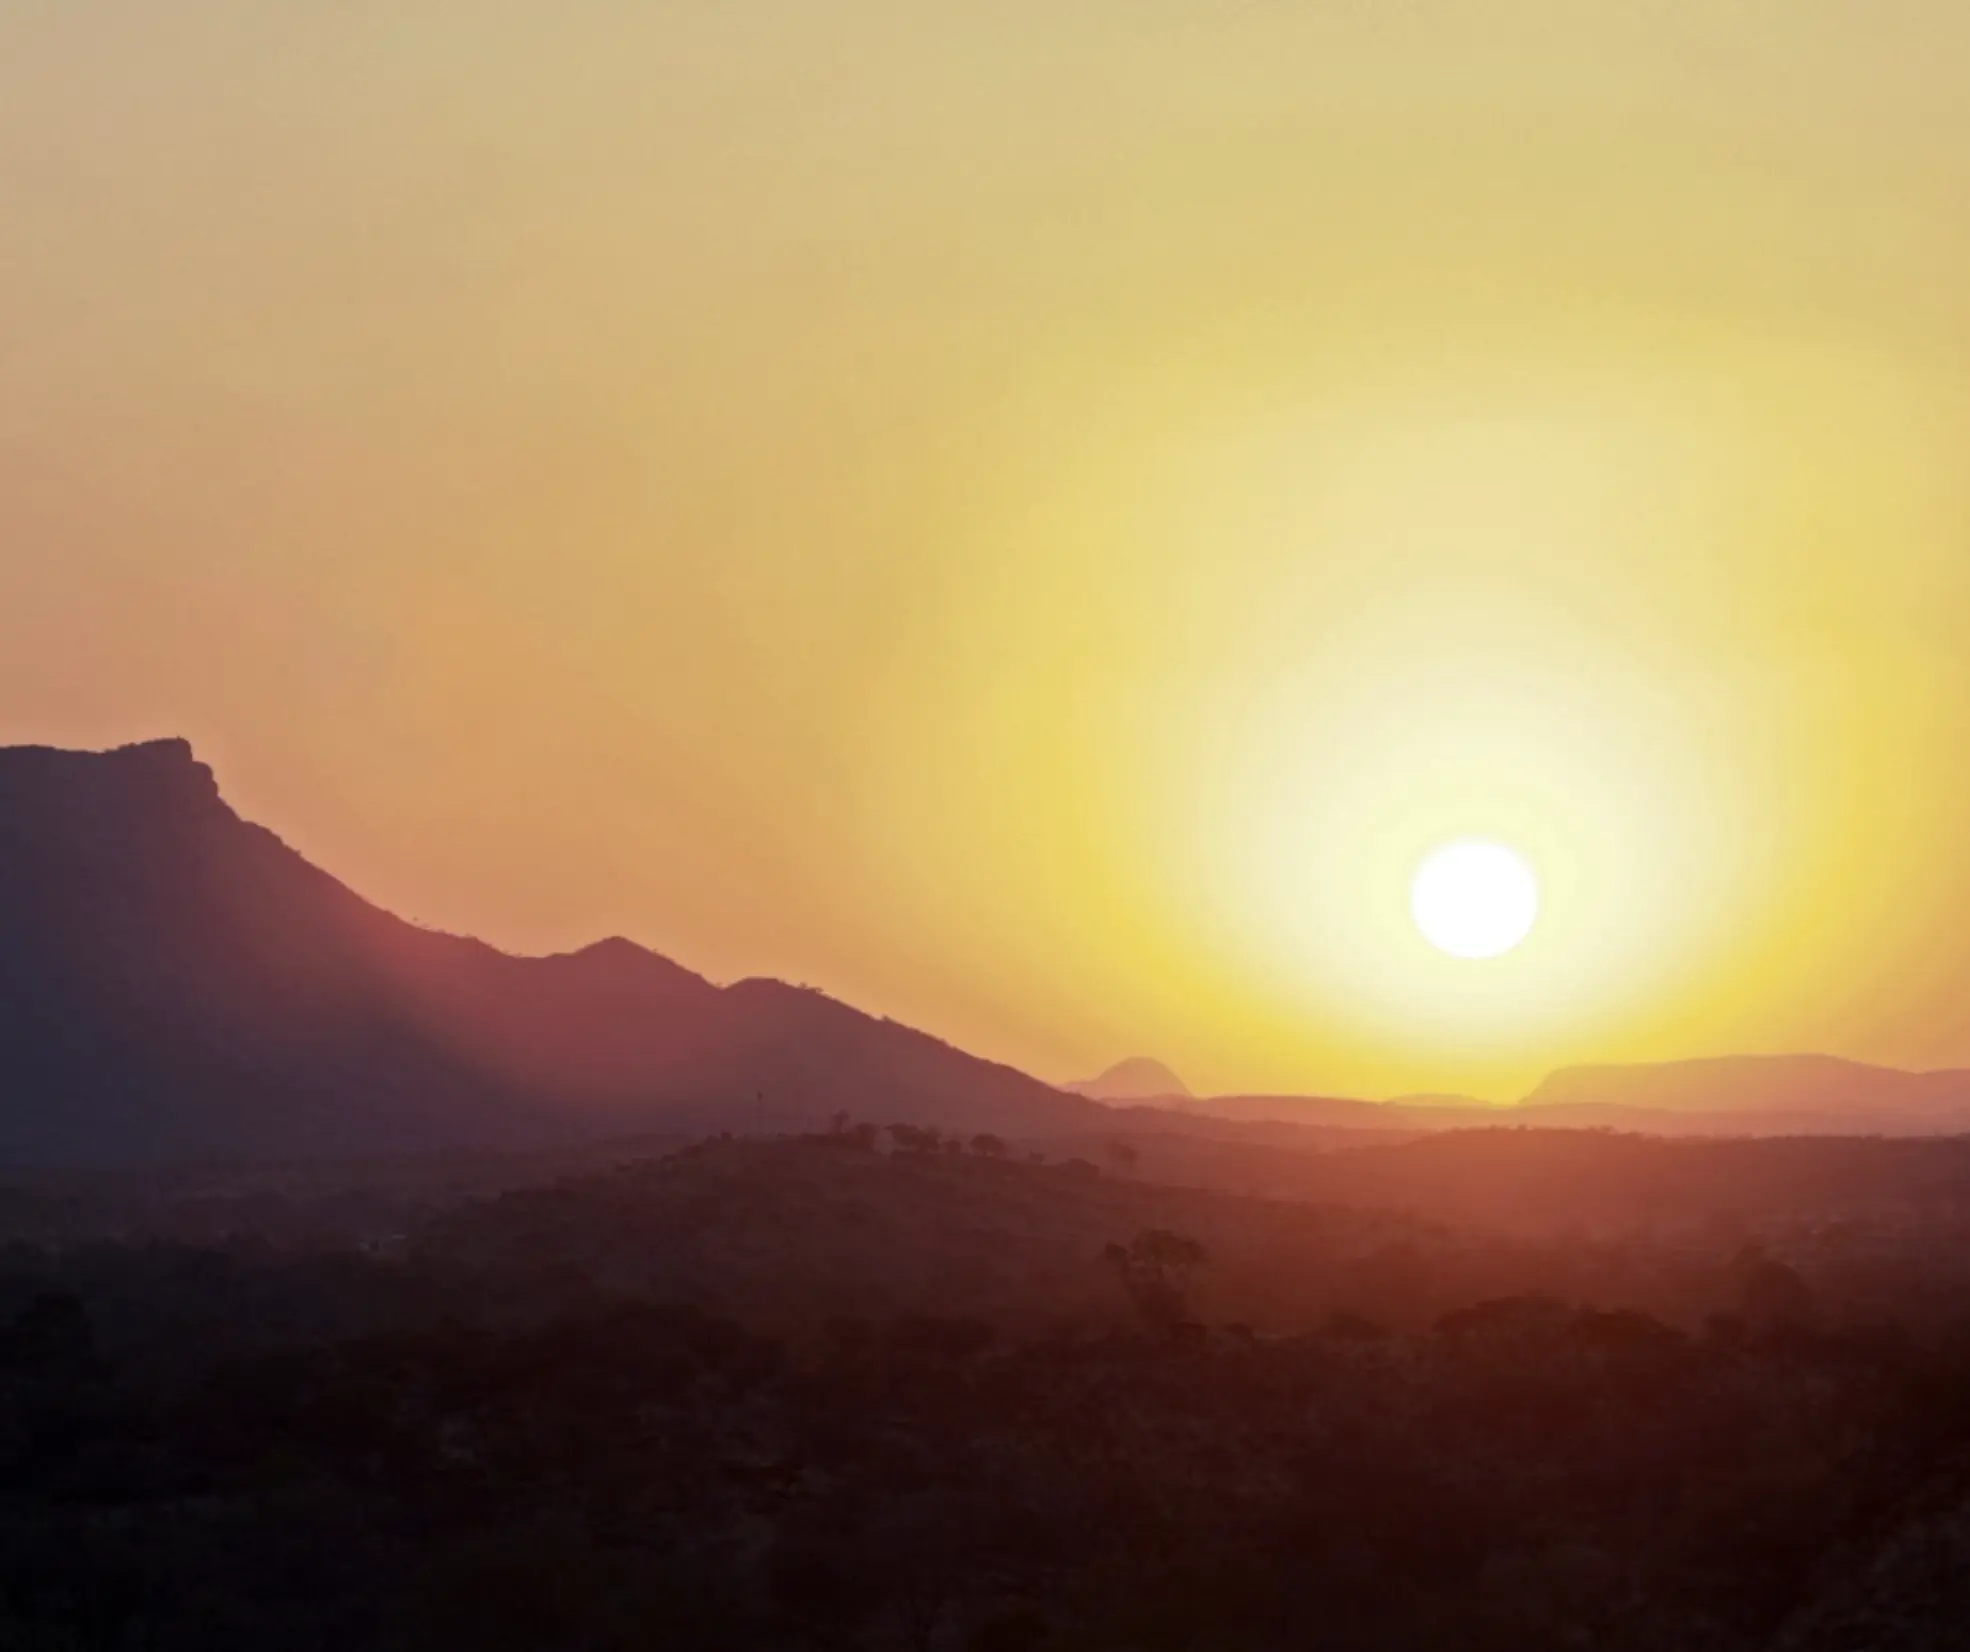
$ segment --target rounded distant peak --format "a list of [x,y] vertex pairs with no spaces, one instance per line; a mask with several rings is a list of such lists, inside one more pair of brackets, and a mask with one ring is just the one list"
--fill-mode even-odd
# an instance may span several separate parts
[[612,958],[628,958],[646,956],[647,950],[624,936],[617,934],[602,938],[579,948],[575,956],[588,959],[604,960]]
[[568,953],[552,955],[546,962],[577,971],[596,983],[633,983],[642,989],[654,984],[694,989],[710,987],[702,977],[660,954],[621,935],[612,935]]
[[1191,1099],[1191,1092],[1178,1075],[1163,1063],[1145,1056],[1136,1056],[1118,1062],[1093,1079],[1067,1084],[1062,1088],[1094,1099],[1135,1101],[1162,1098]]
[[676,968],[659,955],[621,935],[612,935],[585,945],[572,953],[561,955],[562,961],[590,970],[616,972]]

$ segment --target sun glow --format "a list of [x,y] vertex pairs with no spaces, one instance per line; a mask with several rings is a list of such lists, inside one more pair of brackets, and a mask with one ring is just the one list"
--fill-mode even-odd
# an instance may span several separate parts
[[[1557,1065],[1805,1047],[1920,1068],[1969,1064],[1970,750],[1970,397],[1960,273],[1970,249],[1969,6],[1745,6],[1491,5],[1152,7],[582,5],[256,8],[250,51],[225,45],[234,4],[0,7],[1,242],[0,381],[0,740],[95,746],[182,732],[218,762],[232,800],[384,904],[525,952],[629,933],[713,977],[791,976],[1037,1074],[1083,1074],[1142,1049],[1217,1092],[1523,1095]],[[1538,873],[1531,937],[1479,966],[1429,943],[1409,906],[1424,857],[1464,837],[1511,845]]]
[[1437,949],[1459,958],[1478,960],[1494,958],[1512,950],[1527,939],[1537,920],[1540,905],[1538,879],[1522,856],[1504,844],[1467,839],[1442,846],[1428,855],[1417,871],[1411,887],[1411,912],[1418,929]]

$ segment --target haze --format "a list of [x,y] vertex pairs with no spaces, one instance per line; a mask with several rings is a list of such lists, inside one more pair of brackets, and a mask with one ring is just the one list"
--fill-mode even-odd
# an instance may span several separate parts
[[[1970,967],[1970,448],[1969,13],[1952,3],[888,6],[882,5],[0,4],[0,743],[191,736],[241,808],[394,910],[531,951],[624,932],[710,974],[796,978],[1056,1079],[1147,1048],[1200,1090],[1515,1092],[1564,1063],[1807,1048],[1912,1067],[1970,1063],[1959,987]],[[1540,868],[1540,931],[1481,970],[1431,952],[1405,920],[1409,873],[1433,845],[1473,834],[1512,843]]]

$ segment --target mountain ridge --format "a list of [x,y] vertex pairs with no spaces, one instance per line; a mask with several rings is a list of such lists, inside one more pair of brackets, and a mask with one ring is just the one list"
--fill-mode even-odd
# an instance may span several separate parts
[[[1419,1133],[1478,1128],[1595,1128],[1669,1135],[1914,1135],[1970,1131],[1970,1072],[1913,1073],[1827,1056],[1748,1056],[1559,1068],[1516,1105],[1492,1107],[1460,1097],[1191,1096],[1162,1064],[1135,1057],[1086,1085],[1060,1088],[814,990],[759,976],[721,985],[617,934],[564,953],[529,958],[404,920],[376,906],[226,803],[216,776],[181,738],[92,753],[33,746],[0,749],[0,1165],[290,1158],[542,1145],[641,1134],[814,1129],[836,1113],[1025,1139],[1090,1138],[1124,1123],[1191,1133],[1269,1128]],[[1118,1094],[1089,1096],[1120,1073]]]
[[1027,1136],[1089,1128],[1106,1110],[894,1021],[883,1021],[811,990],[759,979],[721,986],[621,937],[533,959],[407,922],[372,904],[225,803],[216,778],[185,741],[165,739],[93,754],[25,746],[0,751],[0,1162],[85,1162],[383,1152],[541,1142],[641,1130],[806,1129],[838,1111]]

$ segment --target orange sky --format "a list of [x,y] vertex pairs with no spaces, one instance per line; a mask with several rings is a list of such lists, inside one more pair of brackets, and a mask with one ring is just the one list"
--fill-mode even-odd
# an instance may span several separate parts
[[[1516,1093],[1558,1062],[1805,1047],[1920,1066],[1970,1059],[1970,11],[1953,0],[1328,4],[562,4],[0,3],[0,738],[88,744],[188,733],[245,810],[398,911],[530,950],[622,931],[709,973],[802,979],[1056,1078],[1147,1050],[1203,1088]],[[1433,843],[1476,831],[1516,843],[1540,869],[1547,909],[1524,948],[1484,966],[1433,955],[1406,922],[1406,877]]]

